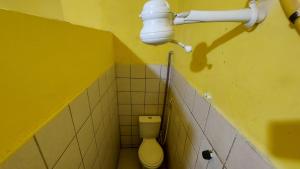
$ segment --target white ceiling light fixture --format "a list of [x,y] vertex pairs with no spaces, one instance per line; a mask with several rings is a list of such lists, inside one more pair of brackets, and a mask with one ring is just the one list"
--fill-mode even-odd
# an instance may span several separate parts
[[264,20],[267,14],[266,10],[261,10],[257,5],[255,0],[250,0],[249,4],[249,8],[235,10],[213,11],[201,11],[193,10],[176,14],[172,13],[169,6],[168,2],[165,0],[148,0],[145,4],[142,12],[140,16],[143,21],[143,27],[140,33],[140,37],[143,42],[147,44],[156,45],[164,44],[168,42],[175,43],[184,48],[186,52],[192,52],[192,47],[176,41],[173,38],[174,31],[173,30],[173,25],[189,24],[203,22],[244,22],[247,29],[252,28],[255,24],[260,23]]

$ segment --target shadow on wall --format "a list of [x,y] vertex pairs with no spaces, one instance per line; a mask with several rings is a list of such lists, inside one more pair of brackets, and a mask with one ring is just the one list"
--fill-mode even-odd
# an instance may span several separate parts
[[292,120],[288,121],[275,121],[270,124],[269,129],[270,136],[269,137],[270,149],[271,153],[277,157],[281,158],[292,159],[300,159],[300,133],[299,135],[300,127],[300,120]]
[[[192,55],[192,60],[190,64],[190,69],[194,72],[199,72],[203,70],[204,68],[211,69],[212,69],[213,65],[207,63],[207,56],[209,52],[210,52],[219,46],[223,45],[224,44],[230,40],[246,31],[247,31],[243,24],[240,24],[240,25],[236,27],[222,36],[217,39],[209,46],[204,42],[199,43],[195,48]],[[256,27],[255,28],[254,28],[248,31],[253,31]]]

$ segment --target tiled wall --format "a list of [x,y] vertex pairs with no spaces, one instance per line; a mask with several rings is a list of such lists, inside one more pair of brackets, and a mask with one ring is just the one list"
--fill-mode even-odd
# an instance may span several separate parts
[[118,106],[120,123],[121,143],[122,147],[137,147],[140,141],[139,137],[138,122],[138,115],[161,115],[163,106],[164,95],[165,85],[165,81],[167,73],[167,69],[165,65],[159,65],[151,64],[153,65],[133,64],[117,64],[116,67],[117,89],[118,93]]
[[[255,149],[243,136],[239,134],[237,130],[213,107],[189,85],[181,75],[173,69],[171,79],[171,96],[174,100],[172,106],[168,133],[167,144],[169,163],[169,168],[172,169],[269,169],[273,168],[266,158],[260,155]],[[208,161],[202,158],[202,150],[213,150],[216,155],[212,160]]]
[[0,168],[3,169],[101,169],[111,169],[116,168],[119,151],[119,129],[117,109],[117,100],[115,76],[115,68],[112,67],[98,79],[86,90],[66,107],[58,115],[39,131],[22,147],[3,164]]

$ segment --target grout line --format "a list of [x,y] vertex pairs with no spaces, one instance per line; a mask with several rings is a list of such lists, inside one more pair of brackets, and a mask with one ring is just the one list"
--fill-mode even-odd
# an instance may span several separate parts
[[64,154],[68,149],[75,138],[75,136],[73,136],[73,137],[64,150],[60,155],[59,157],[55,162],[52,168],[56,168],[55,167]]
[[45,158],[40,146],[37,140],[36,135],[34,135],[33,138],[38,148],[38,150],[42,158],[44,164],[46,168],[47,169],[49,169],[48,165]]
[[[87,93],[88,97],[88,101],[90,106],[89,105],[90,110],[89,115],[91,119],[91,123],[93,132],[93,137],[95,141],[96,139],[96,133],[94,125],[94,123],[92,115],[92,111],[91,102],[88,92]],[[96,142],[96,147],[98,150],[98,146]],[[95,107],[97,106],[99,102],[98,102]],[[107,90],[109,90],[108,88]]]
[[224,167],[225,167],[225,163],[226,164],[229,157],[231,153],[233,147],[236,141],[236,138],[238,137],[235,136],[233,141],[230,147],[230,149],[225,159],[224,163]]
[[204,128],[203,130],[205,131],[207,126],[208,118],[209,117],[212,106],[209,102],[209,106],[208,110],[205,121]]
[[75,132],[75,136],[76,140],[78,146],[81,159],[81,164],[82,164],[84,169],[85,169],[85,165],[84,165],[82,152],[80,147],[77,134],[76,130],[75,125],[71,111],[70,105],[69,107],[68,105],[69,109],[69,113],[70,113],[73,125],[73,128]]
[[[223,164],[223,162],[221,160],[220,156],[219,155],[215,149],[214,150],[213,145],[206,135],[205,132],[197,122],[197,121],[191,112],[190,111],[187,113],[191,113],[192,116],[194,120],[195,120],[203,134],[206,140],[208,141],[210,145],[213,149],[216,155]],[[184,106],[188,106],[186,104],[183,100],[181,96],[179,94],[180,97],[178,98],[182,100],[180,101],[183,101],[182,103],[186,105]],[[175,85],[175,89],[177,90],[176,92],[179,92]],[[207,117],[208,119],[208,114]],[[188,138],[188,135],[187,136]]]

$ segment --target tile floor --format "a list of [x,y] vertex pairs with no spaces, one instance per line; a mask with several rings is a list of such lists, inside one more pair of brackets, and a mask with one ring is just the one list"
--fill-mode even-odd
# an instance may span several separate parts
[[[138,153],[138,148],[122,148],[120,152],[119,160],[118,169],[142,169],[142,167],[140,163],[139,164]],[[159,169],[167,169],[167,167],[165,161],[164,162]]]
[[119,162],[118,169],[142,169],[142,168],[139,162],[138,155],[138,149],[136,148],[124,148],[120,150]]

